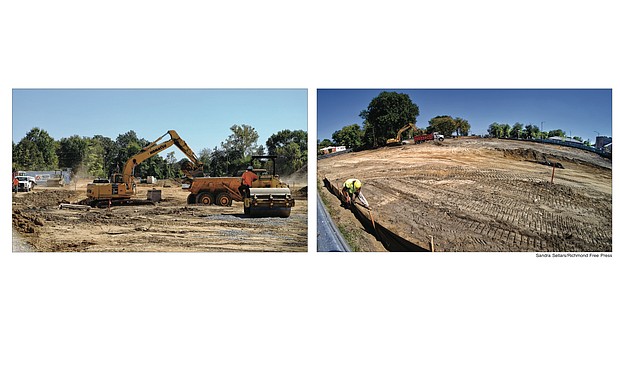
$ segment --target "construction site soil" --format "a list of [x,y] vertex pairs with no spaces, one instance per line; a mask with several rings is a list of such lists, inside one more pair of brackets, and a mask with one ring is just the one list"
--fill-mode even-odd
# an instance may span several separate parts
[[[318,161],[318,179],[326,178],[339,188],[347,178],[357,178],[363,182],[362,192],[371,206],[374,219],[400,236],[422,247],[429,247],[429,241],[433,241],[435,251],[553,252],[612,251],[612,162],[594,153],[574,148],[532,142],[481,138],[457,138],[444,141],[388,147],[340,155]],[[334,219],[356,251],[385,251],[384,246],[362,227],[350,211],[340,206],[340,201],[323,187],[320,192]],[[562,167],[553,168],[551,163],[560,163]]]
[[234,202],[231,207],[192,205],[185,204],[188,192],[181,189],[181,183],[173,181],[160,181],[155,185],[138,185],[138,198],[145,199],[148,189],[161,189],[162,200],[154,205],[132,206],[118,206],[101,209],[59,209],[60,203],[75,203],[85,198],[87,180],[80,180],[76,184],[63,188],[37,187],[33,192],[13,194],[13,250],[24,251],[75,251],[116,252],[120,251],[139,252],[307,252],[307,183],[290,185],[295,202],[289,218],[251,218],[244,215],[242,202]]

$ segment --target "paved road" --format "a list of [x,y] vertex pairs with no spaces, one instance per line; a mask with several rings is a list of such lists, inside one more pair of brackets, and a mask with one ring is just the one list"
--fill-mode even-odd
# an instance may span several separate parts
[[320,252],[351,252],[350,248],[327,212],[320,197],[317,192],[317,250]]

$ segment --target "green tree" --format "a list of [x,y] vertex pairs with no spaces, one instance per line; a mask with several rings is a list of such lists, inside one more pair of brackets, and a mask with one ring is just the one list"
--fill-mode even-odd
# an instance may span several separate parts
[[212,150],[208,148],[204,148],[199,151],[198,158],[203,164],[204,166],[208,166],[209,164],[212,151]]
[[162,179],[165,178],[168,171],[168,164],[164,158],[159,155],[155,155],[150,158],[144,161],[140,165],[140,176],[144,178],[150,176],[152,176],[158,179]]
[[377,97],[373,98],[366,109],[360,112],[360,117],[364,118],[363,135],[363,144],[367,146],[374,146],[385,145],[387,139],[392,138],[397,134],[398,130],[408,123],[416,124],[416,119],[419,115],[419,109],[417,105],[413,103],[408,95],[404,93],[390,92],[381,92]]
[[548,137],[566,137],[566,135],[564,131],[560,129],[554,129],[556,130],[552,130],[548,131]]
[[[147,144],[141,145],[140,140],[134,130],[131,130],[123,134],[120,134],[116,139],[117,155],[114,160],[114,165],[113,170],[116,172],[121,172],[127,162],[129,158],[141,151],[142,146],[144,146]],[[134,176],[139,176],[139,172],[134,172]]]
[[17,146],[13,140],[12,143],[12,170],[17,170],[17,164],[15,160],[16,154],[16,146]]
[[269,155],[275,155],[276,150],[278,147],[282,147],[292,142],[294,142],[299,145],[301,150],[307,152],[307,148],[308,144],[307,140],[308,136],[307,132],[302,130],[295,130],[293,131],[286,129],[278,132],[269,137],[266,142],[267,147]]
[[209,175],[215,177],[228,175],[228,158],[225,151],[216,147],[212,151],[210,158]]
[[538,138],[540,134],[540,131],[538,127],[534,125],[530,124],[529,124],[525,126],[525,138],[530,139],[534,138]]
[[84,138],[87,145],[86,152],[85,156],[83,160],[83,166],[86,172],[91,176],[101,178],[107,177],[104,168],[104,159],[105,151],[101,140],[93,138]]
[[279,169],[281,175],[287,175],[307,164],[308,140],[307,132],[302,130],[296,130],[292,131],[287,129],[278,132],[269,137],[266,143],[269,155],[277,155],[279,158],[277,162]]
[[59,166],[66,168],[71,168],[74,175],[77,174],[82,165],[87,153],[89,142],[84,138],[77,135],[74,135],[68,138],[61,138],[57,149],[58,161]]
[[259,155],[262,156],[267,155],[267,153],[264,146],[263,145],[259,145],[255,153],[255,155]]
[[38,170],[46,165],[45,164],[42,153],[39,150],[34,142],[30,140],[24,138],[17,144],[13,152],[13,162],[17,170]]
[[429,125],[427,128],[427,133],[439,132],[445,136],[451,136],[453,132],[457,130],[457,125],[454,119],[450,116],[444,116],[437,116],[433,118],[429,121]]
[[317,140],[317,150],[318,150],[325,147],[333,146],[333,142],[331,140],[327,139],[323,139],[322,141]]
[[522,124],[517,122],[512,127],[510,131],[510,137],[515,138],[520,138],[522,134],[523,126]]
[[308,160],[303,158],[307,155],[307,151],[303,153],[298,143],[292,142],[290,143],[276,149],[276,155],[279,157],[277,161],[280,175],[288,175],[293,173],[304,166]]
[[226,141],[222,143],[222,148],[228,151],[239,151],[244,159],[246,159],[253,155],[258,148],[257,143],[259,136],[257,132],[253,127],[244,124],[240,126],[235,124],[230,128],[233,133],[228,137]]
[[456,128],[457,136],[467,136],[471,127],[471,126],[468,121],[460,117],[456,117],[454,120],[456,125]]
[[509,138],[511,129],[510,125],[506,124],[502,124],[500,125],[501,131],[501,137],[505,138]]
[[226,175],[235,175],[237,171],[245,169],[250,162],[251,158],[251,155],[255,154],[258,149],[257,141],[259,136],[255,129],[252,127],[247,125],[237,126],[239,125],[234,125],[230,128],[233,133],[223,142],[221,144],[223,155],[226,159]]
[[579,136],[575,136],[572,138],[578,141],[583,142],[583,139]]
[[353,125],[344,126],[341,130],[335,131],[332,135],[333,142],[337,145],[343,145],[348,148],[352,148],[354,149],[360,147],[362,144],[363,132],[361,128],[358,124],[351,124]]
[[[119,153],[119,147],[114,140],[110,139],[109,137],[105,137],[101,135],[95,135],[91,140],[93,145],[100,145],[103,152],[92,159],[100,159],[98,163],[102,164],[103,173],[100,177],[109,177],[114,171],[117,165],[117,160]],[[99,148],[94,147],[96,152]],[[94,174],[92,175],[99,176],[98,174]]]
[[23,139],[16,145],[13,160],[20,169],[25,170],[50,170],[57,169],[58,165],[58,157],[56,153],[58,143],[44,130],[35,127],[29,131]]
[[501,129],[500,124],[496,123],[498,122],[492,122],[494,123],[490,124],[487,130],[487,133],[488,131],[490,137],[492,137],[499,138],[501,134]]
[[170,151],[172,152],[167,153],[166,157],[167,169],[167,174],[166,178],[172,178],[177,177],[177,173],[174,168],[177,161],[174,151]]

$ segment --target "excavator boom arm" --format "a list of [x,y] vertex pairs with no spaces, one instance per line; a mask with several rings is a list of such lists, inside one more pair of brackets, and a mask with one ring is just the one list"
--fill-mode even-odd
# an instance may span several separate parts
[[415,123],[410,122],[407,124],[399,129],[395,138],[389,139],[387,141],[388,144],[391,144],[400,143],[402,139],[402,133],[411,128],[415,130],[416,128],[414,124]]
[[415,128],[415,125],[411,122],[404,126],[398,131],[396,139],[399,141],[401,141],[401,137],[402,133],[411,128]]
[[[169,130],[169,131],[145,147],[138,153],[128,159],[124,166],[122,176],[125,183],[130,182],[133,175],[133,171],[135,167],[145,160],[157,154],[174,145],[178,147],[188,158],[192,162],[194,170],[202,168],[202,162],[200,162],[195,154],[183,139],[173,130]],[[170,139],[164,142],[159,143],[166,134],[170,135]],[[188,173],[184,169],[184,173]]]

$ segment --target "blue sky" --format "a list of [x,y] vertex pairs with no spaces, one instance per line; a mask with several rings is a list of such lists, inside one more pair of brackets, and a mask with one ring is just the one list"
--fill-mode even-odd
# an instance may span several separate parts
[[[234,124],[249,124],[259,132],[259,144],[265,145],[266,140],[273,134],[284,129],[307,131],[307,89],[13,89],[13,108],[12,139],[17,144],[34,126],[44,129],[56,140],[74,135],[91,137],[97,134],[114,138],[133,129],[139,137],[151,141],[174,129],[197,154],[201,149],[218,147],[232,132],[229,128]],[[163,154],[177,149],[172,147]]]
[[[611,89],[412,89],[408,90],[384,89],[408,94],[413,102],[419,106],[420,114],[417,119],[417,127],[427,127],[429,120],[438,115],[447,115],[467,119],[472,127],[470,133],[485,134],[488,127],[493,122],[513,124],[517,122],[524,124],[534,124],[546,131],[558,129],[594,142],[597,132],[602,135],[611,136],[612,130]],[[359,115],[383,89],[319,89],[317,95],[317,136],[318,140],[331,139],[331,134],[344,126],[356,123],[362,126],[363,122]]]

